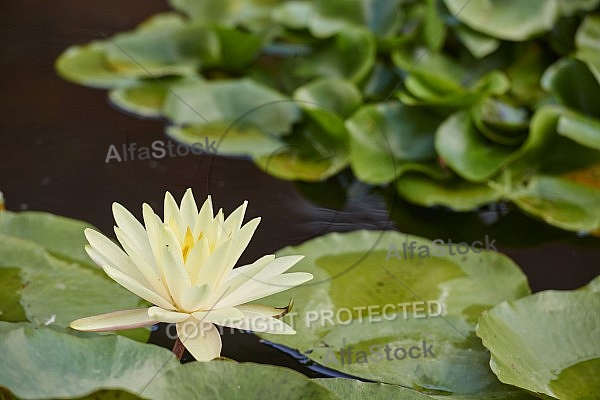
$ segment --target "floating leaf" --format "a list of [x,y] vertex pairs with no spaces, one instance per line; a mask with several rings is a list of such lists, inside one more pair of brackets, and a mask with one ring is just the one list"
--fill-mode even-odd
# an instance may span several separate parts
[[488,1],[477,1],[466,4],[464,0],[443,0],[447,7],[454,16],[473,29],[500,39],[516,41],[523,41],[551,29],[559,15],[559,7],[557,1],[553,0],[543,1],[529,1],[525,2],[518,0]]
[[593,399],[600,391],[600,382],[597,378],[600,370],[600,343],[597,339],[600,325],[600,294],[594,291],[578,290],[576,291],[545,291],[517,300],[505,302],[484,313],[480,320],[476,331],[486,347],[490,349],[492,357],[490,365],[501,381],[526,389],[532,392],[558,399],[572,400],[577,399]]
[[[294,314],[284,317],[297,331],[296,335],[260,335],[268,340],[298,349],[312,359],[331,368],[362,378],[448,393],[475,393],[501,389],[503,387],[485,366],[489,358],[472,335],[473,325],[481,312],[505,299],[513,299],[529,294],[525,276],[507,257],[493,252],[458,254],[452,250],[441,256],[428,240],[395,232],[357,231],[343,234],[329,234],[307,242],[297,247],[289,247],[279,251],[281,255],[302,253],[307,257],[298,264],[298,270],[308,271],[314,275],[313,282],[268,298],[271,304],[284,304],[293,296],[295,304]],[[423,340],[434,344],[432,357],[415,360],[380,360],[376,362],[340,364],[340,347],[353,345],[355,350],[369,351],[370,346],[379,345],[382,349],[388,343],[393,346],[422,344]],[[437,300],[442,306],[444,319],[427,310],[429,316],[414,317],[418,305],[406,304],[404,310],[397,303]],[[403,243],[415,243],[413,258],[403,253]],[[391,243],[399,250],[401,260],[389,253]],[[375,308],[375,320],[367,312],[367,306]],[[436,251],[429,257],[425,257],[425,247]],[[389,303],[393,298],[392,307],[382,312],[382,307]],[[319,318],[319,314],[331,318]]]
[[327,388],[341,398],[347,400],[378,399],[389,399],[396,398],[404,400],[431,400],[431,397],[409,389],[400,386],[377,383],[362,382],[354,379],[338,378],[319,378],[314,381]]

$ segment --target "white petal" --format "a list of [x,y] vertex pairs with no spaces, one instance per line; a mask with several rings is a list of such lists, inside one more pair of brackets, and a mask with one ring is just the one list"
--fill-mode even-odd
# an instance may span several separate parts
[[186,228],[187,230],[187,225],[185,225],[179,209],[175,200],[170,192],[166,192],[164,200],[164,223],[168,225],[179,242],[182,244]]
[[274,260],[274,261],[267,265],[260,271],[253,276],[252,279],[257,280],[268,280],[275,277],[283,274],[298,262],[305,257],[301,255],[294,255],[292,256],[288,256],[280,257]]
[[163,224],[159,217],[155,214],[151,207],[148,204],[144,203],[142,207],[143,209],[143,216],[147,234],[149,242],[154,258],[157,262],[157,266],[160,272],[161,267],[160,262],[161,242],[160,240],[161,234],[160,234]]
[[226,321],[236,321],[244,318],[244,314],[239,310],[233,307],[229,308],[216,309],[207,311],[200,311],[192,313],[192,316],[199,321],[215,323],[216,324],[221,325],[221,322]]
[[93,248],[104,258],[123,272],[127,273],[128,269],[129,258],[126,253],[108,238],[95,230],[88,228],[84,231],[86,237],[92,248]]
[[257,273],[261,271],[264,267],[275,259],[275,255],[265,255],[251,264],[239,267],[234,269],[230,272],[229,276],[216,290],[212,292],[210,299],[208,301],[209,304],[213,304],[224,297],[227,293],[232,293],[249,280]]
[[166,309],[174,308],[173,306],[169,301],[150,289],[146,288],[146,287],[120,271],[104,264],[103,268],[106,274],[122,286],[133,293],[151,303]]
[[193,230],[198,216],[198,211],[194,197],[191,189],[187,189],[182,199],[181,204],[180,210],[184,223],[184,225],[188,226]]
[[194,285],[198,284],[198,280],[199,274],[203,264],[204,264],[210,255],[210,251],[208,245],[208,241],[206,237],[204,237],[196,242],[193,248],[189,252],[185,261],[185,267],[190,277],[192,284]]
[[294,329],[282,321],[267,315],[250,311],[243,311],[244,319],[237,321],[226,321],[223,323],[219,323],[219,325],[228,327],[257,332],[276,334],[295,334],[296,332]]
[[132,240],[119,228],[115,226],[115,233],[119,241],[129,256],[133,264],[141,276],[145,279],[148,284],[147,286],[167,299],[169,296],[167,289],[162,280],[156,268],[148,264],[146,259],[141,255],[138,252],[136,248],[132,247]]
[[113,203],[113,213],[116,223],[131,240],[133,247],[135,247],[139,253],[145,256],[148,263],[152,264],[154,260],[151,256],[152,253],[145,228],[142,225],[130,212],[121,205],[117,203]]
[[196,223],[193,229],[194,238],[197,239],[201,232],[206,230],[210,225],[212,223],[214,214],[212,205],[211,196],[209,195],[201,208],[197,218]]
[[190,314],[173,311],[166,310],[162,308],[154,306],[148,309],[148,313],[149,317],[160,322],[169,323],[175,323],[184,321],[189,318],[190,318]]
[[181,248],[179,243],[169,228],[163,226],[161,235],[162,253],[161,264],[165,279],[172,297],[180,306],[181,302],[181,296],[184,290],[191,287],[191,282],[184,264]]
[[223,225],[224,233],[230,236],[234,235],[241,228],[243,220],[247,207],[248,202],[244,200],[244,203],[231,213],[228,218],[224,221]]
[[198,285],[207,284],[213,292],[219,285],[218,284],[224,271],[231,270],[232,266],[227,265],[231,244],[231,241],[228,241],[209,256],[200,266],[197,275],[196,284]]
[[156,324],[159,322],[149,317],[147,308],[138,309],[126,310],[103,314],[79,319],[70,323],[70,328],[82,331],[112,331],[137,328]]
[[313,278],[312,274],[303,272],[296,272],[284,274],[264,281],[251,280],[241,286],[234,292],[225,294],[222,300],[215,305],[215,308],[231,307],[246,303],[277,293],[282,292],[306,282]]
[[201,308],[203,304],[207,300],[210,293],[209,288],[206,284],[201,286],[195,286],[188,288],[184,290],[181,296],[181,305],[184,310],[189,311],[195,311]]
[[197,361],[209,361],[220,356],[222,345],[221,339],[218,331],[212,323],[201,322],[191,318],[186,321],[179,323],[176,325],[179,338],[188,351],[192,354]]

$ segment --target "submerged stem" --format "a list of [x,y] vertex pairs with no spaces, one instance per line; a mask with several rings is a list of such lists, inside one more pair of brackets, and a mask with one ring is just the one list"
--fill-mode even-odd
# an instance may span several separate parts
[[174,353],[178,360],[182,360],[181,359],[185,351],[185,348],[179,337],[177,337],[173,347],[172,350],[173,354]]

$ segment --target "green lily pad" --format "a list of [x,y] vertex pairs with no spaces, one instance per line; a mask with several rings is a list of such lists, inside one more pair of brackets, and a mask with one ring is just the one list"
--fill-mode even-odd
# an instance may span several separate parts
[[[481,312],[503,300],[521,297],[529,293],[525,276],[507,257],[493,252],[458,254],[454,251],[425,257],[425,247],[436,250],[428,240],[396,232],[356,231],[344,234],[334,233],[319,237],[296,247],[287,247],[277,254],[303,254],[307,256],[292,269],[308,271],[315,276],[310,283],[261,300],[275,305],[286,303],[293,297],[295,305],[294,312],[283,318],[297,330],[297,335],[278,335],[260,334],[262,338],[300,350],[312,359],[331,368],[362,378],[444,393],[478,393],[503,387],[485,366],[488,359],[472,332],[475,321]],[[339,348],[353,344],[355,351],[368,350],[373,345],[422,345],[422,341],[434,344],[434,356],[417,360],[399,361],[380,360],[380,362],[341,364]],[[400,302],[438,301],[444,318],[428,311],[428,317],[416,316],[419,306],[414,304],[397,307]],[[416,243],[414,257],[390,255],[391,243],[402,253],[405,241]],[[376,307],[375,318],[367,313],[367,306]],[[384,312],[381,308],[391,303],[393,307]],[[319,315],[329,316],[330,320],[318,318]]]
[[108,95],[112,104],[127,112],[144,117],[158,118],[162,116],[162,108],[168,92],[168,83],[163,80],[161,82],[153,81],[143,81],[130,87],[111,90]]
[[314,3],[314,8],[313,12],[310,16],[309,25],[310,32],[316,37],[323,38],[329,37],[335,34],[358,26],[367,28],[377,36],[389,36],[394,34],[401,26],[403,21],[403,14],[400,4],[401,0],[316,0]]
[[590,232],[600,229],[600,190],[587,187],[558,177],[548,176],[535,176],[524,185],[516,188],[510,193],[511,200],[524,211],[543,220],[548,223],[566,230]]
[[[159,371],[163,373],[180,365],[169,351],[153,345],[142,344],[120,336],[100,336],[84,338],[58,332],[49,328],[35,328],[23,325],[0,322],[0,351],[3,355],[0,359],[0,386],[6,387],[19,398],[36,399],[74,398],[90,394],[100,389],[120,389],[136,395],[154,378]],[[35,377],[35,379],[27,379],[23,377]]]
[[396,182],[396,189],[399,194],[409,202],[427,207],[444,206],[456,211],[469,211],[486,204],[498,201],[502,198],[501,193],[487,185],[460,180],[438,181],[428,176],[417,174],[407,174],[400,177]]
[[439,155],[450,168],[460,176],[472,182],[485,182],[499,171],[510,159],[515,150],[514,148],[501,145],[491,142],[480,133],[471,120],[469,113],[465,112],[459,112],[454,114],[441,125],[437,131],[435,139],[435,147]]
[[283,135],[289,133],[293,123],[299,119],[300,115],[299,109],[295,104],[277,91],[257,83],[249,78],[219,81],[197,82],[192,84],[174,85],[172,91],[168,93],[163,109],[164,115],[176,124],[201,124],[224,123],[229,124],[239,119],[238,124],[254,126],[275,135]]
[[399,386],[379,383],[362,382],[354,379],[338,378],[319,378],[313,380],[325,387],[343,399],[350,400],[377,399],[390,399],[395,398],[405,400],[430,400],[434,398],[418,392]]
[[600,392],[600,382],[597,378],[600,370],[600,343],[597,339],[600,322],[600,294],[594,291],[579,290],[575,291],[546,291],[521,299],[502,303],[485,313],[480,319],[476,331],[486,347],[490,349],[492,357],[490,365],[501,381],[552,398],[569,400],[592,399]]
[[21,291],[24,287],[20,275],[20,268],[0,268],[0,321],[17,322],[27,320],[24,311],[19,303]]
[[451,14],[473,29],[500,39],[515,41],[523,41],[551,29],[559,15],[559,6],[556,0],[540,1],[529,1],[525,2],[518,0],[488,1],[478,1],[467,4],[461,0],[443,0]]
[[30,240],[42,246],[55,257],[73,261],[96,268],[96,264],[91,260],[83,248],[87,242],[83,233],[86,228],[96,228],[86,222],[44,212],[30,211],[18,212],[2,211],[0,215],[0,234],[9,235],[18,238]]
[[586,63],[598,82],[600,83],[600,15],[588,14],[580,26],[575,37],[577,49],[576,57]]
[[216,360],[211,362],[201,362],[189,363],[160,373],[143,392],[144,397],[157,400],[170,398],[189,399],[203,399],[228,400],[232,399],[245,400],[259,400],[268,397],[291,399],[311,399],[338,400],[342,399],[323,386],[290,369],[253,363],[238,363],[227,361]]
[[404,172],[411,170],[431,170],[429,161],[435,156],[433,138],[441,119],[434,116],[424,108],[407,106],[397,102],[389,102],[363,106],[346,121],[346,127],[350,135],[350,162],[354,173],[361,180],[368,183],[379,184],[390,182]]

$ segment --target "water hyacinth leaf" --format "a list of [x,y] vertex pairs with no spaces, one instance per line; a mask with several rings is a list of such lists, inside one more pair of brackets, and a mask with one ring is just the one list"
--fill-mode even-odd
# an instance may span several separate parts
[[585,18],[576,34],[575,38],[577,49],[576,57],[586,63],[598,82],[600,82],[600,15],[589,14]]
[[[168,350],[156,346],[139,343],[123,337],[114,335],[83,338],[59,332],[49,328],[36,328],[15,324],[0,322],[0,351],[3,355],[0,359],[0,386],[6,387],[19,398],[34,399],[76,398],[88,395],[101,389],[118,389],[134,394],[140,393],[145,385],[155,377],[158,371],[165,372],[180,365]],[[34,375],[37,384],[32,384],[30,379],[23,378]]]
[[583,11],[591,11],[600,5],[600,0],[558,0],[561,10],[561,14],[566,16],[570,16],[578,12]]
[[311,18],[312,18],[314,11],[314,3],[300,0],[300,1],[291,0],[293,1],[287,1],[276,6],[273,10],[272,16],[273,20],[289,28],[299,30],[307,27]]
[[366,78],[365,82],[362,86],[362,90],[365,100],[379,101],[383,101],[388,97],[390,93],[394,91],[398,82],[400,81],[400,77],[392,67],[380,61],[377,61],[369,76]]
[[498,201],[502,198],[501,193],[485,184],[471,182],[460,180],[439,181],[427,176],[420,174],[407,174],[400,177],[396,182],[396,189],[399,194],[408,201],[415,204],[427,207],[444,206],[456,211],[470,211],[486,204]]
[[327,40],[311,54],[302,58],[291,60],[288,65],[293,75],[300,78],[307,79],[318,77],[332,77],[343,78],[356,83],[365,78],[374,65],[376,56],[376,45],[374,36],[369,30],[355,28],[341,31]]
[[324,130],[328,132],[332,137],[346,140],[347,134],[344,124],[344,120],[349,116],[359,107],[362,102],[362,95],[358,88],[352,83],[342,79],[330,78],[326,78],[316,80],[306,85],[300,87],[294,92],[293,97],[299,107],[315,122]]
[[454,30],[459,39],[472,55],[477,58],[480,59],[492,53],[498,49],[501,42],[494,38],[480,33],[471,29],[465,25],[458,25]]
[[342,139],[333,137],[316,125],[308,123],[296,126],[293,134],[285,138],[284,144],[276,151],[268,155],[262,155],[254,160],[255,164],[265,172],[280,179],[289,180],[298,180],[310,182],[317,182],[322,181],[338,173],[348,165],[348,153],[346,141]]
[[600,229],[600,190],[596,188],[590,188],[563,178],[541,175],[543,176],[535,176],[525,184],[514,189],[510,194],[511,200],[524,211],[543,220],[548,223],[566,230],[588,232]]
[[[480,312],[504,300],[526,296],[529,292],[525,276],[511,260],[496,252],[473,253],[436,256],[425,257],[426,249],[433,248],[430,240],[390,231],[356,231],[342,234],[332,233],[309,241],[297,247],[288,247],[277,253],[282,255],[301,252],[307,257],[297,264],[314,275],[313,284],[304,285],[270,297],[271,304],[281,304],[293,296],[295,304],[294,314],[283,317],[284,321],[292,323],[298,334],[291,336],[259,334],[267,340],[300,350],[310,358],[327,366],[359,377],[408,386],[466,393],[497,388],[498,383],[490,370],[486,371],[487,356],[468,357],[471,338],[466,338],[444,320],[431,313],[427,320],[416,318],[408,319],[418,308],[412,302],[437,301],[442,307],[433,305],[434,309],[452,319],[454,326],[468,336]],[[421,341],[434,336],[444,340],[444,352],[455,355],[454,359],[439,357],[431,363],[408,363],[383,361],[363,367],[352,364],[341,365],[324,361],[330,351],[338,351],[346,338],[346,345],[365,346],[415,340]],[[406,254],[389,256],[391,243],[401,253],[405,242],[415,242],[415,251],[412,258]],[[391,297],[395,303],[410,302],[405,309],[394,307],[386,309],[386,319],[381,319],[381,308],[388,304]],[[368,321],[367,306],[376,307],[377,320]],[[313,318],[321,314],[331,314],[334,322]],[[452,367],[459,361],[465,368]],[[425,276],[418,271],[426,269],[429,273]],[[401,283],[395,280],[390,273],[399,278]],[[471,379],[466,376],[487,378]]]
[[63,259],[75,261],[84,265],[97,266],[86,253],[84,247],[87,242],[83,233],[86,228],[95,228],[86,222],[44,212],[30,211],[19,212],[3,211],[0,215],[0,234],[30,240],[42,246],[53,255]]
[[479,322],[476,332],[491,353],[490,365],[501,381],[526,389],[532,392],[558,399],[591,399],[600,392],[600,382],[597,378],[600,367],[600,343],[597,339],[600,325],[600,294],[591,290],[577,290],[575,291],[545,291],[517,300],[505,302],[484,313]]
[[173,85],[172,93],[168,93],[163,109],[164,114],[172,121],[177,124],[231,123],[235,121],[246,124],[251,124],[274,135],[283,135],[289,133],[292,125],[300,116],[300,111],[293,101],[274,90],[258,83],[249,78],[204,82],[182,85]]
[[[214,124],[179,126],[171,126],[166,129],[166,135],[178,142],[193,146],[196,142],[206,148],[205,142],[207,139],[209,143],[216,142],[215,147],[218,155],[237,156],[250,157],[255,158],[271,154],[286,145],[281,140],[251,126],[245,126],[235,123],[230,125],[214,123]],[[201,148],[196,145],[199,150]]]
[[521,104],[533,106],[548,95],[542,88],[540,84],[541,79],[546,68],[546,61],[541,46],[536,43],[528,43],[516,61],[505,70],[510,82],[510,93],[512,97],[517,99]]
[[106,61],[105,52],[106,44],[102,42],[94,42],[90,44],[81,46],[72,46],[65,50],[56,61],[55,66],[57,73],[63,78],[71,82],[96,88],[112,88],[128,86],[135,83],[135,78],[121,75],[109,67]]
[[435,130],[442,119],[434,117],[423,108],[406,106],[397,102],[368,105],[361,108],[346,121],[346,127],[350,135],[350,162],[354,173],[361,180],[368,183],[380,184],[389,182],[405,171],[415,167],[429,169],[424,165],[419,165],[432,159],[435,155],[433,145]]
[[443,123],[437,131],[435,139],[435,147],[439,155],[450,168],[460,176],[472,182],[484,182],[498,172],[509,160],[515,149],[494,143],[485,138],[476,128],[467,112],[459,112],[454,114]]
[[323,386],[299,373],[286,368],[252,363],[240,363],[217,360],[212,362],[201,362],[189,363],[160,373],[143,392],[144,397],[157,400],[170,398],[193,399],[208,398],[218,400],[258,400],[267,397],[291,399],[309,399],[342,400]]
[[398,398],[404,400],[430,400],[434,398],[410,389],[399,386],[380,383],[363,382],[355,379],[339,378],[318,378],[313,381],[325,387],[343,399],[349,400],[376,399],[387,399]]
[[522,143],[527,136],[529,125],[529,118],[527,110],[523,107],[519,108],[498,100],[492,98],[488,98],[478,104],[472,109],[471,116],[471,120],[481,134],[487,138],[497,143],[510,146]]
[[588,117],[578,113],[577,113],[567,111],[560,117],[557,128],[558,133],[588,147],[600,150],[600,119]]
[[443,0],[451,14],[471,28],[496,38],[513,41],[524,41],[534,36],[550,30],[559,16],[559,5],[556,0],[540,1],[529,1],[525,2],[518,0],[488,1],[466,2],[462,0]]
[[357,27],[366,27],[377,36],[387,36],[391,35],[400,28],[403,21],[403,14],[400,6],[401,0],[316,0],[314,3],[314,8],[309,20],[309,30],[316,38],[326,38],[343,31]]
[[582,112],[587,115],[600,119],[600,85],[585,63],[575,59],[563,58],[550,67],[543,76],[542,83],[545,89],[552,92],[562,104],[569,108]]

